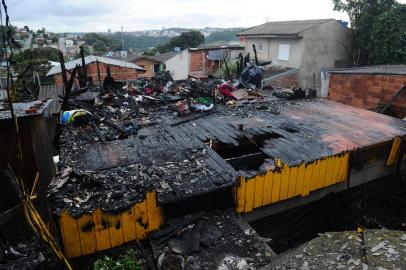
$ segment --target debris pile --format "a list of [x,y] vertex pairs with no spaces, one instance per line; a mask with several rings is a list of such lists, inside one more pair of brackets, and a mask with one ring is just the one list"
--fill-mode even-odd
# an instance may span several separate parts
[[35,237],[26,241],[8,245],[4,247],[0,245],[0,269],[16,270],[19,269],[57,269],[58,264],[53,255],[41,246],[39,239]]
[[151,242],[154,254],[157,260],[158,269],[182,269],[186,270],[209,269],[219,269],[228,270],[237,269],[246,270],[257,269],[269,263],[273,255],[269,247],[253,232],[249,229],[244,229],[239,226],[239,221],[231,209],[226,211],[217,211],[209,213],[199,213],[195,215],[168,221],[168,226],[151,235]]

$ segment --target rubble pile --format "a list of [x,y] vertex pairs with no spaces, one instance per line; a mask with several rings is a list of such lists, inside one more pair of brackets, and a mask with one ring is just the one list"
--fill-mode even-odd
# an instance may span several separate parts
[[[58,269],[58,263],[52,254],[41,245],[38,238],[34,237],[34,238],[21,242],[4,247],[4,254],[0,254],[0,269],[14,270],[25,269]],[[1,253],[3,247],[0,245],[0,251]]]
[[257,269],[269,263],[273,255],[271,251],[264,242],[257,238],[256,234],[251,229],[240,228],[237,218],[231,209],[224,211],[216,211],[208,213],[199,213],[195,215],[168,221],[168,226],[151,235],[151,242],[154,254],[157,260],[158,269],[178,270],[179,269],[189,270],[206,269],[213,269],[232,270],[237,269],[246,270]]

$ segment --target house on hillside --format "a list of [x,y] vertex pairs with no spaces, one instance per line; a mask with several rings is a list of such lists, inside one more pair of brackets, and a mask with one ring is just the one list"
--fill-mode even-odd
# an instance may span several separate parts
[[244,47],[240,46],[232,45],[225,45],[221,46],[204,46],[197,48],[189,48],[189,76],[194,78],[203,79],[208,78],[208,76],[213,75],[221,64],[225,59],[230,60],[236,59],[240,53],[244,53]]
[[278,66],[299,69],[297,74],[299,86],[306,89],[311,88],[320,90],[321,86],[321,68],[334,68],[340,66],[348,62],[349,56],[349,46],[350,30],[342,23],[334,19],[321,19],[318,20],[284,21],[274,22],[270,22],[257,26],[249,28],[239,33],[241,42],[245,45],[245,53],[249,53],[253,57],[253,44],[255,44],[259,61],[265,62],[270,60],[273,66]]
[[[85,62],[87,75],[94,83],[98,83],[98,70],[97,65],[99,66],[100,78],[101,83],[106,76],[107,70],[107,65],[110,69],[111,75],[116,81],[125,81],[134,80],[139,77],[139,75],[146,71],[141,67],[133,63],[109,58],[91,55],[84,58]],[[57,65],[58,66],[54,66],[48,71],[47,76],[53,76],[56,85],[61,87],[62,83],[62,79],[61,66]],[[65,68],[70,71],[74,69],[76,65],[82,66],[82,59],[76,59],[65,63]],[[69,80],[69,72],[67,75]]]

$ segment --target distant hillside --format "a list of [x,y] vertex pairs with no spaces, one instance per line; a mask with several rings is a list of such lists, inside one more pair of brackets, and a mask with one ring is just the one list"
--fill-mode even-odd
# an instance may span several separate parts
[[[132,32],[128,32],[124,34],[124,41],[126,49],[131,49],[136,52],[143,52],[147,50],[152,47],[155,47],[160,44],[167,44],[171,37],[186,31],[190,31],[192,29],[176,28],[172,28],[174,29],[156,30],[158,32],[144,31]],[[244,28],[206,29],[205,29],[196,29],[202,32],[205,36],[205,44],[213,45],[234,43],[239,41],[239,38],[235,35]],[[121,43],[122,36],[120,32],[117,32],[109,35],[111,38],[116,40]],[[108,35],[107,32],[103,34]]]

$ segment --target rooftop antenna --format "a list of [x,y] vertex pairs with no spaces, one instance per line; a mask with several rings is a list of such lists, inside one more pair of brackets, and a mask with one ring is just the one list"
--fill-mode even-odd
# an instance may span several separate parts
[[267,23],[268,21],[269,23],[269,17],[265,17]]

